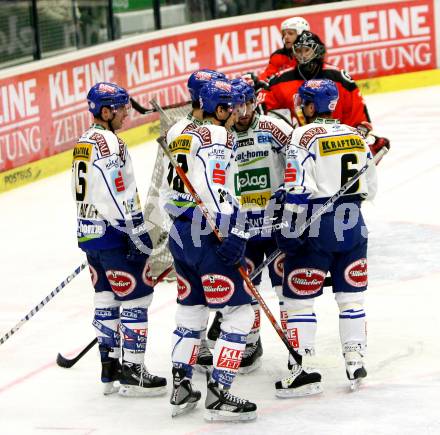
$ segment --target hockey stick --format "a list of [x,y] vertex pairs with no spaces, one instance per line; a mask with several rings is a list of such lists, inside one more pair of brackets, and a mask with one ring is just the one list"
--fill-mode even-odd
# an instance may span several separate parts
[[[330,198],[308,219],[304,222],[298,230],[298,234],[300,235],[314,222],[332,206],[373,164],[375,165],[388,151],[388,147],[384,147],[370,160],[349,180],[341,187],[339,191]],[[254,270],[250,276],[250,279],[253,279],[261,273],[263,269],[275,260],[278,256],[282,254],[281,250],[277,249],[268,257]]]
[[[217,226],[212,216],[183,170],[177,162],[168,147],[165,138],[162,136],[156,139],[166,155],[169,159],[177,174],[180,178],[202,212],[206,220],[219,241],[222,241],[224,238]],[[271,323],[281,339],[294,359],[300,365],[303,359],[291,345],[285,335],[266,303],[252,282],[245,268],[241,264],[238,268],[238,272],[245,282],[254,297],[259,303]],[[153,99],[150,103],[160,111],[160,106]]]
[[[98,341],[96,336],[77,356],[71,359],[65,357],[60,353],[58,353],[56,360],[57,365],[64,368],[70,368],[78,362]],[[154,281],[153,286],[154,286],[160,282],[173,270],[173,266],[171,265],[163,271]]]
[[[143,106],[133,98],[131,97],[130,96],[130,100],[132,108],[142,115],[147,115],[158,112],[158,110],[154,106],[151,110]],[[167,109],[171,109],[181,107],[186,105],[191,104],[191,101],[183,101],[185,102],[176,103],[166,106],[165,105],[162,109],[166,110]]]
[[70,275],[59,285],[44,299],[37,305],[9,331],[2,337],[0,339],[0,345],[6,341],[26,323],[31,318],[57,294],[70,282],[89,264],[84,262]]

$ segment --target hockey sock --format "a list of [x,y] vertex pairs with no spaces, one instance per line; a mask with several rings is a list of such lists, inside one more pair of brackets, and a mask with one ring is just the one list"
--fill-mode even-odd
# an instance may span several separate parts
[[221,331],[220,335],[216,342],[213,355],[214,367],[212,374],[212,378],[217,382],[226,388],[230,387],[240,366],[246,344],[246,335],[234,333],[226,333]]
[[95,328],[99,345],[103,352],[101,352],[101,359],[105,359],[108,357],[119,358],[120,354],[120,335],[118,331],[119,319],[119,307],[115,307],[111,308],[95,308],[93,323]]
[[254,321],[251,329],[248,335],[246,340],[246,344],[251,345],[256,344],[260,336],[260,305],[256,301],[251,304],[254,311]]
[[173,331],[172,342],[172,359],[173,367],[177,369],[184,368],[187,378],[191,379],[192,377],[193,366],[196,362],[200,344],[200,331],[195,331],[182,327],[178,327]]
[[146,349],[148,320],[147,309],[142,307],[130,308],[124,307],[121,313],[121,330],[124,340],[123,339],[124,360],[141,365],[144,361],[144,357]]

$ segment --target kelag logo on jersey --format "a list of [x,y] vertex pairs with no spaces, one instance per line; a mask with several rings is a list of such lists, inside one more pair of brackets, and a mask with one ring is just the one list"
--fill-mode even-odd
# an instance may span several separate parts
[[257,168],[259,169],[242,170],[237,174],[235,174],[234,181],[235,189],[237,194],[252,191],[264,190],[270,188],[270,175],[269,168]]

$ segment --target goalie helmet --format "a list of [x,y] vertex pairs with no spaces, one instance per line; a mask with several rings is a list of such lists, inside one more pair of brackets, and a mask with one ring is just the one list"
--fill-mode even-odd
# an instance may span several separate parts
[[[319,36],[309,31],[305,31],[300,35],[298,36],[293,45],[294,49],[294,53],[297,60],[300,65],[307,64],[314,60],[318,61],[322,61],[325,55],[325,46],[319,37]],[[304,48],[308,48],[310,50],[304,50]]]
[[99,117],[101,113],[101,109],[104,107],[109,107],[114,110],[125,105],[129,104],[129,96],[127,91],[123,88],[113,83],[103,82],[99,82],[91,87],[87,95],[87,99],[89,110],[95,117]]
[[228,81],[215,80],[207,83],[203,86],[200,92],[200,108],[206,113],[215,113],[217,106],[227,107],[231,112],[235,106],[239,106],[245,104],[245,97],[241,90],[236,88]]
[[296,17],[292,17],[285,20],[281,23],[281,32],[285,31],[286,30],[292,30],[296,31],[297,35],[301,35],[303,31],[310,31],[310,26],[307,20],[306,21],[303,17],[295,16]]
[[339,95],[337,87],[333,81],[326,79],[316,79],[305,81],[298,90],[300,100],[299,103],[302,107],[309,102],[313,102],[315,107],[315,114],[331,113],[335,110]]
[[256,97],[254,88],[241,78],[235,78],[237,79],[232,79],[231,82],[232,86],[238,91],[243,93],[245,98],[246,102],[250,101],[255,100]]
[[188,80],[187,86],[191,96],[191,100],[198,103],[200,95],[200,91],[204,85],[212,80],[227,80],[226,76],[223,73],[208,69],[201,69],[191,74]]

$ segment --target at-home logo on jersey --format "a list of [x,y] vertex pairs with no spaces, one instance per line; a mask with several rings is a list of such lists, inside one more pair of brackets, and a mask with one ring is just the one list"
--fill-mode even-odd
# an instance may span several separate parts
[[237,370],[239,369],[243,354],[243,350],[232,349],[224,346],[221,350],[220,355],[217,362],[217,367],[226,369],[231,370]]
[[256,169],[244,170],[240,170],[238,174],[235,174],[234,179],[235,189],[237,193],[242,193],[252,191],[259,191],[263,190],[270,189],[270,175],[269,168],[258,168]]

